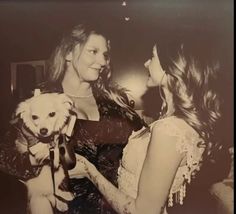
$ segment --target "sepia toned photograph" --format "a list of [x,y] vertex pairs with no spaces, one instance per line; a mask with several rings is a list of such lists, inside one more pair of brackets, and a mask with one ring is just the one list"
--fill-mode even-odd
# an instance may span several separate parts
[[0,151],[0,214],[200,214],[232,214],[234,210],[234,184],[233,103],[234,74],[233,45],[233,0],[81,0],[73,1],[51,0],[45,1],[35,0],[15,1],[0,1],[0,92],[1,96]]

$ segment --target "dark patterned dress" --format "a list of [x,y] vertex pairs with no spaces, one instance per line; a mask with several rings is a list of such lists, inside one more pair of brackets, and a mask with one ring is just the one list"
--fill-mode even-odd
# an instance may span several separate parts
[[17,180],[19,179],[25,181],[34,177],[38,175],[40,171],[41,167],[32,166],[30,162],[28,152],[22,154],[16,149],[15,144],[15,140],[18,135],[20,131],[17,122],[17,124],[12,125],[8,128],[8,132],[3,136],[1,136],[0,141],[0,213],[7,214],[27,214],[27,190],[24,184]]
[[[100,121],[93,121],[77,119],[75,126],[75,133],[73,136],[73,140],[75,143],[75,152],[84,156],[95,165],[100,172],[111,182],[115,185],[117,185],[117,171],[122,154],[123,149],[127,142],[130,135],[133,130],[139,130],[143,125],[143,121],[136,115],[131,115],[113,101],[95,95],[100,116]],[[76,197],[70,204],[69,214],[106,214],[115,213],[96,188],[86,177],[82,179],[71,179],[70,184],[71,190],[76,193]]]
[[29,153],[27,152],[23,153],[19,153],[16,148],[15,145],[15,140],[20,133],[21,133],[20,128],[20,123],[16,122],[10,126],[5,136],[1,136],[0,141],[0,171],[2,171],[7,174],[11,175],[21,180],[25,181],[34,177],[38,175],[41,167],[33,166],[31,164],[29,158]]
[[[115,185],[117,185],[117,171],[122,154],[123,147],[125,146],[132,131],[141,129],[143,127],[144,123],[137,114],[130,114],[126,109],[119,106],[118,104],[104,96],[101,91],[93,91],[100,116],[100,121],[93,121],[77,119],[74,129],[74,133],[71,140],[71,144],[74,145],[75,152],[84,156],[95,165],[102,174],[111,182]],[[14,142],[16,138],[18,130],[15,126],[12,126],[5,138],[1,140],[0,147],[0,170],[17,178],[23,180],[27,180],[38,175],[40,171],[40,168],[31,166],[28,153],[23,154],[19,154],[15,148]],[[108,214],[115,213],[108,204],[96,188],[88,179],[84,178],[85,179],[71,179],[69,182],[70,191],[74,192],[76,195],[75,199],[69,203],[69,209],[67,213],[72,214]],[[62,87],[57,85],[48,85],[46,84],[41,86],[41,90],[45,93],[55,92],[62,93]]]

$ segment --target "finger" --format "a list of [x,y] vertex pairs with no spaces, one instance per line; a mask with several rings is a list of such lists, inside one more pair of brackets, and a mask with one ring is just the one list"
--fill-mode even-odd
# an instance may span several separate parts
[[79,179],[86,178],[86,176],[84,175],[74,175],[70,176],[71,179],[75,178],[73,179]]
[[78,179],[87,177],[83,174],[79,174],[78,171],[72,171],[74,172],[68,171],[69,177],[72,178],[77,178]]
[[79,154],[75,154],[76,156],[76,158],[80,159],[78,160],[83,159],[87,159],[85,157]]
[[44,150],[40,151],[38,151],[35,155],[35,156],[40,158],[41,157],[49,156],[49,151],[47,150],[42,151]]
[[85,177],[85,175],[83,171],[83,166],[77,165],[76,166],[76,167],[71,170],[68,171],[69,176],[72,178],[80,178]]
[[81,158],[82,156],[78,154],[75,154],[76,158],[77,161],[81,160]]
[[35,155],[36,160],[40,161],[38,162],[43,162],[44,160],[49,158],[49,154],[47,153],[42,153],[44,154],[38,153]]
[[68,173],[71,177],[72,176],[80,174],[78,172],[78,166],[76,165],[73,169],[68,171]]

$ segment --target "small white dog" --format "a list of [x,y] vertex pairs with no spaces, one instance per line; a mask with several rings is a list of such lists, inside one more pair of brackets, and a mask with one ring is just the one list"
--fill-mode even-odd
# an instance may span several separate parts
[[[49,147],[53,145],[54,155],[54,183],[53,182],[51,170],[51,166],[48,164],[43,165],[40,174],[36,177],[25,182],[28,190],[28,209],[31,214],[53,214],[53,207],[55,207],[61,211],[66,211],[68,208],[68,204],[57,198],[55,195],[66,200],[67,201],[74,199],[72,193],[60,190],[59,186],[65,177],[64,170],[60,161],[58,138],[59,134],[64,132],[68,126],[68,121],[70,117],[70,113],[73,103],[65,94],[51,93],[46,93],[37,95],[24,101],[19,104],[16,110],[16,116],[20,116],[23,121],[23,134],[16,139],[16,146],[21,153],[28,152],[40,159],[49,159]],[[39,140],[36,144],[32,146],[29,140],[27,145],[24,138],[24,132],[30,132]],[[54,194],[53,183],[55,186],[55,194]]]

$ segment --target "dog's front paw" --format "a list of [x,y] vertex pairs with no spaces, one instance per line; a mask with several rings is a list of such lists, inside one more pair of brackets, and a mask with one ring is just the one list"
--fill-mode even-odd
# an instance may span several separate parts
[[62,212],[64,212],[68,210],[67,200],[66,202],[64,199],[60,198],[60,196],[54,196],[53,194],[49,196],[48,197],[49,201],[51,202],[51,206]]
[[64,212],[68,210],[68,206],[67,203],[63,202],[64,201],[57,200],[56,207],[59,211]]
[[58,196],[62,198],[62,200],[70,201],[74,199],[74,195],[70,192],[66,191],[58,190],[56,194]]

